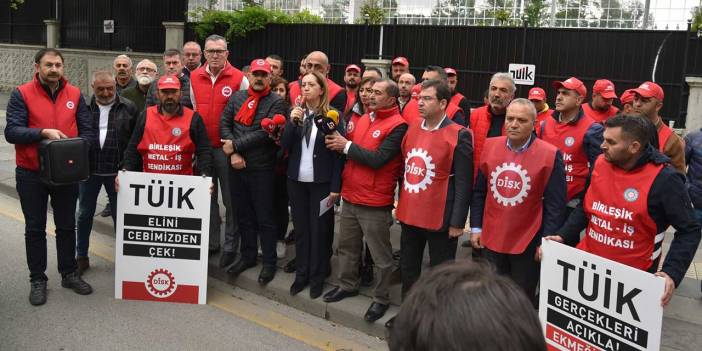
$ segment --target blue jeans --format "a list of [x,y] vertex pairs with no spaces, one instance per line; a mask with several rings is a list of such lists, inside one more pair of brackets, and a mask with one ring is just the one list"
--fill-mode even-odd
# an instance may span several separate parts
[[101,187],[104,185],[110,205],[114,228],[116,228],[116,218],[117,202],[115,187],[115,180],[116,176],[104,176],[92,174],[86,182],[79,184],[79,212],[77,226],[76,255],[79,257],[87,257],[88,253],[90,234],[92,230],[93,223],[93,219],[96,209],[96,203]]
[[53,210],[54,220],[56,227],[56,243],[58,270],[62,275],[76,271],[75,248],[75,209],[78,192],[78,185],[50,186],[41,182],[38,172],[16,167],[16,188],[20,201],[25,221],[25,239],[27,262],[30,273],[30,280],[49,280],[45,274],[47,266],[47,248],[46,237],[47,205],[49,199]]

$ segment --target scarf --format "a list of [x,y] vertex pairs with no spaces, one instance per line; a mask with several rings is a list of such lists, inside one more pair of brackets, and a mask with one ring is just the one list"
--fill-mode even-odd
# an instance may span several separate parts
[[250,85],[247,91],[248,97],[244,102],[235,117],[235,121],[246,126],[251,126],[252,122],[253,122],[258,103],[262,97],[267,96],[270,92],[270,87],[267,87],[263,92],[255,92]]

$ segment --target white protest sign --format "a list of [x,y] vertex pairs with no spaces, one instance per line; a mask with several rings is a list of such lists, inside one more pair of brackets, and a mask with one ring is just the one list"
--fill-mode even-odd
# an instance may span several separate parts
[[552,241],[544,240],[542,244],[543,256],[541,267],[539,316],[544,330],[549,350],[598,350],[615,351],[658,350],[660,346],[663,310],[661,300],[664,290],[664,279],[643,271]]
[[115,267],[115,299],[125,299],[206,304],[210,200],[209,190],[211,181],[209,177],[130,172],[119,172],[119,186],[117,215]]
[[511,74],[515,84],[522,85],[534,85],[535,77],[535,65],[526,64],[522,64],[510,63],[507,71]]

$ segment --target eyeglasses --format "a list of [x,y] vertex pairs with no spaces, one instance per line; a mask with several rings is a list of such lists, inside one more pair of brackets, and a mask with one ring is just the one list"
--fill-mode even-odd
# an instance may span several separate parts
[[211,55],[223,55],[228,50],[218,49],[206,49],[205,52],[206,54]]

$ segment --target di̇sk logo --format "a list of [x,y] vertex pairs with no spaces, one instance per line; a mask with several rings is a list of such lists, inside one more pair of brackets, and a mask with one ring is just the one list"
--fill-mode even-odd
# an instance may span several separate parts
[[372,133],[372,137],[374,138],[378,138],[379,137],[381,133],[380,130],[376,130]]
[[347,125],[347,133],[349,133],[353,132],[355,126],[353,122],[354,121],[349,121]]
[[418,193],[421,191],[426,190],[428,185],[431,185],[435,176],[435,165],[432,161],[432,156],[428,155],[428,152],[420,148],[414,148],[406,155],[404,179],[404,190],[410,193]]
[[66,106],[69,109],[74,109],[75,105],[73,101],[67,101]]
[[637,200],[639,196],[639,193],[637,189],[633,188],[627,188],[624,192],[624,199],[628,202],[633,202]]
[[259,59],[256,61],[256,65],[261,66],[265,65],[265,61],[263,59]]
[[232,92],[232,88],[229,86],[224,86],[221,91],[221,93],[224,97],[228,97],[231,96]]
[[251,100],[247,105],[248,108],[251,109],[252,109],[254,104],[254,100]]
[[176,282],[174,277],[172,273],[165,269],[156,269],[150,273],[145,283],[148,293],[157,298],[165,298],[170,296],[174,293],[177,288]]
[[564,142],[567,147],[571,147],[573,146],[575,142],[575,138],[570,136],[565,138]]
[[515,206],[519,203],[523,203],[530,189],[530,178],[526,170],[522,168],[520,164],[516,164],[512,162],[506,163],[496,167],[491,173],[490,184],[491,191],[493,196],[497,202],[505,206]]
[[172,129],[172,135],[177,137],[181,135],[182,133],[181,129],[177,127],[176,127]]

